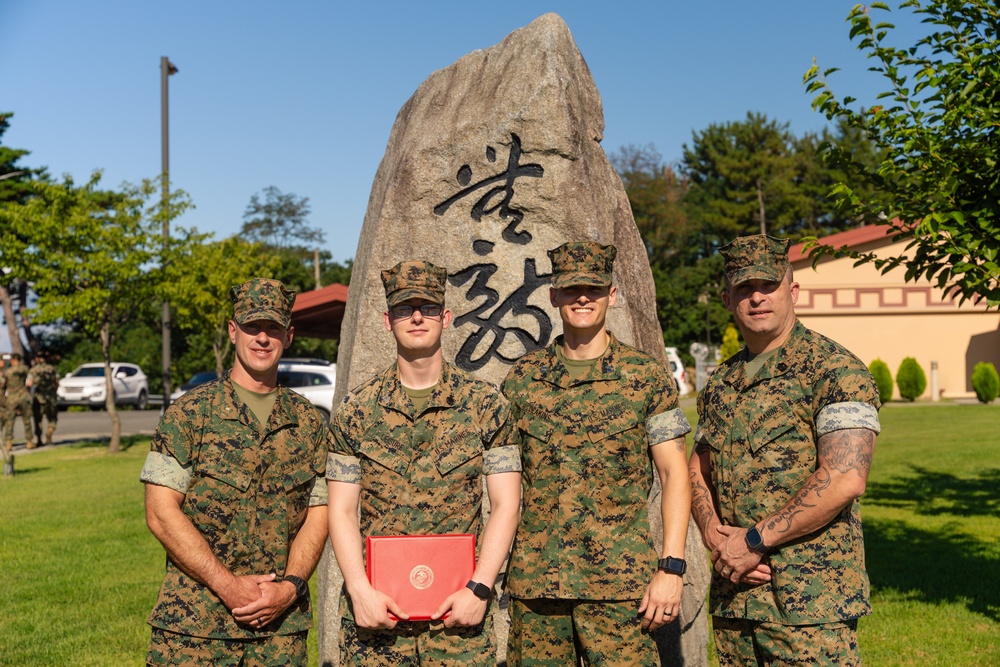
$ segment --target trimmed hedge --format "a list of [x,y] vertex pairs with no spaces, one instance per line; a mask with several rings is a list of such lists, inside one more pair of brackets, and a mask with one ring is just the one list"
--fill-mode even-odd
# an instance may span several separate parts
[[927,382],[925,373],[922,368],[913,357],[905,357],[901,363],[896,375],[896,381],[901,397],[907,400],[912,401],[923,394],[926,388]]
[[990,403],[1000,395],[1000,376],[992,363],[986,362],[979,362],[974,368],[971,378],[971,382],[974,390],[979,401],[985,404]]
[[878,387],[879,399],[882,404],[888,403],[891,399],[893,394],[894,382],[891,372],[887,364],[879,358],[878,358],[869,365],[869,369]]

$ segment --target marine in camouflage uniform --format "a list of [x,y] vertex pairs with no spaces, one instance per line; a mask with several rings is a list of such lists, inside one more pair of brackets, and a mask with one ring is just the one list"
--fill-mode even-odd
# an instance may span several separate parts
[[[388,306],[383,321],[397,343],[397,363],[349,392],[333,418],[334,445],[327,464],[330,504],[330,532],[337,560],[344,576],[340,644],[342,665],[467,665],[491,667],[496,661],[489,603],[494,582],[511,543],[517,522],[520,491],[520,463],[516,448],[509,444],[508,404],[494,387],[444,362],[440,345],[441,332],[451,324],[451,312],[444,308],[446,270],[428,262],[407,260],[382,273]],[[470,584],[446,598],[430,621],[396,622],[390,617],[407,618],[395,601],[372,587],[366,577],[361,537],[376,535],[462,534],[476,534],[479,553]],[[490,518],[484,527],[481,510],[484,478],[491,506]]]
[[32,410],[34,425],[35,440],[40,446],[42,442],[42,422],[43,416],[47,422],[44,442],[50,446],[53,442],[53,435],[57,425],[58,413],[57,391],[59,379],[58,372],[55,367],[48,363],[47,357],[44,353],[40,352],[30,370],[28,375],[32,382]]
[[[508,665],[527,665],[660,665],[660,660],[649,631],[676,620],[683,584],[685,540],[689,518],[690,489],[685,463],[685,437],[691,428],[678,406],[678,391],[672,379],[653,357],[619,342],[605,327],[606,309],[616,303],[617,289],[611,284],[615,247],[586,242],[565,244],[549,253],[553,271],[550,299],[563,320],[563,333],[550,347],[524,356],[513,365],[502,387],[511,405],[523,466],[523,515],[515,540],[508,577],[511,620]],[[647,507],[654,468],[663,486],[663,545],[652,543]]]
[[863,493],[879,428],[877,388],[865,365],[839,344],[805,328],[794,315],[798,291],[787,258],[789,240],[759,235],[739,238],[720,249],[725,259],[726,289],[723,295],[747,345],[712,374],[698,403],[699,423],[690,464],[694,493],[692,509],[715,564],[709,602],[720,665],[860,665],[855,623],[871,611],[858,497]]
[[146,522],[167,551],[166,574],[149,622],[153,627],[147,665],[306,665],[306,632],[313,625],[307,583],[322,552],[327,533],[325,466],[331,434],[320,413],[304,398],[277,384],[277,365],[294,334],[289,324],[294,295],[275,280],[253,279],[230,290],[235,312],[228,329],[236,352],[235,366],[220,379],[195,388],[169,407],[154,436],[140,479],[146,484]]
[[27,449],[35,448],[35,443],[32,439],[31,414],[31,395],[29,389],[31,384],[28,378],[28,369],[22,362],[19,354],[12,354],[9,365],[4,371],[6,382],[6,421],[3,431],[4,440],[8,451],[12,449],[13,441],[14,424],[19,414],[23,422]]

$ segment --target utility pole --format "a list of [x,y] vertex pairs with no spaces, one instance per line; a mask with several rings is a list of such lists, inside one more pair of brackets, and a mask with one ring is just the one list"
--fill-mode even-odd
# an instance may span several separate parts
[[[163,211],[162,230],[164,258],[169,248],[169,216],[168,212],[169,192],[169,139],[168,90],[168,77],[179,71],[165,56],[160,58],[161,80],[161,105],[162,207]],[[161,332],[162,336],[162,362],[163,396],[161,414],[166,411],[170,401],[171,385],[170,369],[171,359],[171,317],[169,301],[165,299],[162,304]]]

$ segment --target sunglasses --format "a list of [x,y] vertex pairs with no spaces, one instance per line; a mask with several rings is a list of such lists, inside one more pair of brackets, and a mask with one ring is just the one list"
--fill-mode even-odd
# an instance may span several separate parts
[[443,306],[439,304],[428,303],[417,306],[406,304],[395,305],[388,309],[392,317],[403,319],[410,318],[415,310],[419,310],[422,316],[427,317],[436,317],[440,316],[443,310]]

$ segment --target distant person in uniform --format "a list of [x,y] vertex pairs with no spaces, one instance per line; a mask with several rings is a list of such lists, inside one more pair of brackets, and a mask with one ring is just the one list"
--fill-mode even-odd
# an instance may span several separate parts
[[[330,533],[336,558],[343,574],[345,595],[341,596],[341,664],[371,667],[410,665],[494,667],[496,657],[491,608],[494,582],[508,552],[519,517],[521,465],[516,447],[509,444],[509,407],[495,387],[443,361],[441,332],[451,324],[452,314],[445,306],[446,270],[425,261],[405,261],[381,273],[387,301],[384,324],[396,341],[396,363],[348,393],[333,419],[334,446],[327,465],[330,505]],[[449,534],[476,534],[478,551],[477,565],[467,586],[446,597],[430,621],[411,621],[393,598],[373,588],[366,577],[363,536]],[[490,517],[484,526],[482,512],[483,478],[491,506]]]
[[[617,289],[612,283],[615,246],[576,241],[549,251],[552,267],[550,301],[562,319],[563,333],[548,347],[525,355],[511,367],[502,389],[509,401],[523,465],[523,516],[516,535],[508,578],[510,624],[508,664],[560,667],[579,665],[661,665],[651,631],[677,619],[683,586],[685,544],[690,514],[690,487],[686,466],[686,435],[691,429],[678,404],[678,388],[663,366],[651,356],[620,342],[606,327],[607,311],[617,302]],[[654,472],[662,485],[663,543],[653,544],[647,508]]]
[[709,604],[720,665],[861,665],[857,639],[857,619],[871,612],[858,498],[864,492],[879,428],[877,386],[864,364],[841,345],[802,326],[793,310],[800,292],[788,260],[789,240],[757,235],[739,238],[720,249],[725,261],[724,301],[740,329],[746,347],[720,365],[709,378],[698,404],[699,420],[690,467],[693,490],[692,510],[714,564]]
[[276,280],[255,278],[229,290],[235,313],[227,328],[235,351],[234,367],[220,378],[190,390],[168,408],[154,436],[140,479],[146,484],[146,523],[167,551],[166,574],[149,621],[153,631],[147,658],[148,665],[229,665],[247,667],[307,664],[306,634],[312,623],[308,583],[327,540],[327,496],[324,475],[330,432],[320,413],[304,398],[277,383],[278,362],[294,338],[290,318],[295,295]]
[[36,446],[32,438],[31,415],[31,381],[28,377],[28,368],[22,363],[21,354],[13,353],[10,358],[9,366],[4,370],[6,381],[6,410],[7,418],[4,430],[5,445],[8,451],[12,450],[14,426],[17,416],[21,417],[24,427],[24,432],[27,448],[32,449]]
[[43,444],[42,431],[42,419],[46,419],[47,425],[45,432],[44,444],[53,445],[53,435],[57,427],[58,409],[57,389],[59,381],[58,370],[48,362],[48,355],[43,351],[36,353],[35,362],[29,370],[28,377],[31,381],[32,411],[34,426],[35,441],[39,446]]

